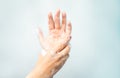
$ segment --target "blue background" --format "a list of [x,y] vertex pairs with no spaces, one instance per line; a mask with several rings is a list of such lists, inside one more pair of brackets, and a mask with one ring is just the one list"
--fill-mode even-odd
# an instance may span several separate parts
[[41,49],[37,35],[37,28],[40,27],[42,28],[45,34],[47,34],[48,27],[47,23],[47,16],[48,12],[52,11],[54,15],[56,9],[60,8],[61,10],[62,11],[66,11],[68,16],[67,15],[68,19],[72,22],[73,29],[72,34],[71,46],[72,48],[70,53],[70,57],[63,68],[55,75],[55,78],[120,78],[120,1],[118,0],[1,0],[0,3],[0,78],[25,78],[26,75],[31,71],[35,64],[38,58],[38,55],[41,51]]

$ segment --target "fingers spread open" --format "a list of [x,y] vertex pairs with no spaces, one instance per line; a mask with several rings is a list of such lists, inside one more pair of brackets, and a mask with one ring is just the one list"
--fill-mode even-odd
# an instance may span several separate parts
[[51,11],[48,15],[48,18],[49,30],[51,30],[55,28],[54,23],[53,17]]
[[69,35],[71,35],[72,29],[71,21],[70,23],[69,21],[66,29],[66,33]]
[[62,14],[62,30],[64,30],[65,32],[66,28],[66,13],[64,11]]
[[55,27],[56,29],[60,29],[60,10],[56,10],[58,11],[56,12],[54,22],[55,20]]

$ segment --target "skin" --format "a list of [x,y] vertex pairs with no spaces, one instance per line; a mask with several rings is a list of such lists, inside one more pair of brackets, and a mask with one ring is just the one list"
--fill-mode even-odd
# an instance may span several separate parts
[[47,52],[49,51],[54,52],[59,52],[67,45],[68,45],[69,42],[71,38],[71,28],[72,30],[71,24],[69,21],[67,25],[66,13],[64,11],[62,14],[62,22],[60,25],[60,10],[57,10],[55,15],[54,18],[54,20],[51,12],[48,14],[48,19],[49,33],[47,37],[44,37],[43,33],[42,32],[40,28],[39,31],[39,35],[40,43],[43,49]]
[[42,47],[47,53],[44,57],[41,53],[39,56],[39,58],[34,69],[30,72],[26,78],[53,78],[54,75],[59,71],[66,61],[68,59],[70,50],[70,46],[68,45],[71,38],[71,31],[72,29],[71,24],[69,21],[67,24],[66,14],[64,11],[62,14],[62,23],[60,23],[60,10],[57,10],[53,20],[52,12],[48,14],[48,19],[49,33],[47,37],[44,37],[43,33],[42,32],[40,28],[39,31],[39,37],[40,43]]
[[40,55],[39,58],[39,59],[35,67],[32,71],[33,72],[30,72],[26,78],[53,78],[54,75],[59,71],[66,61],[68,59],[70,50],[70,46],[66,46],[64,50],[63,50],[59,53],[54,56],[50,56],[52,55],[48,52],[45,56]]

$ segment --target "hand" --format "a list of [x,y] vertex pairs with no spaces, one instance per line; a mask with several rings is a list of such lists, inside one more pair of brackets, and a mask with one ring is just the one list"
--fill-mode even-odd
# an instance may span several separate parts
[[71,31],[72,29],[70,21],[67,25],[66,14],[67,13],[62,13],[62,25],[60,22],[60,10],[58,10],[55,15],[54,18],[54,20],[51,12],[50,14],[49,12],[48,17],[49,31],[49,33],[47,37],[44,37],[42,32],[43,31],[39,30],[39,35],[40,43],[43,49],[47,52],[49,51],[50,53],[50,51],[53,52],[59,52],[67,45],[68,45],[69,42],[71,38]]
[[48,51],[47,54],[44,56],[40,55],[39,59],[34,69],[26,78],[52,78],[54,74],[56,74],[64,64],[68,57],[69,57],[70,47],[71,46],[66,46],[61,52],[57,53],[55,54],[57,55],[51,56],[51,55]]

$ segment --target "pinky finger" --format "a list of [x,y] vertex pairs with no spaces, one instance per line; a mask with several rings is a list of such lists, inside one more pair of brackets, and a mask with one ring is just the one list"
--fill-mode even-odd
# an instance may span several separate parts
[[66,32],[69,36],[70,34],[71,36],[72,28],[71,22],[68,22],[66,30]]

